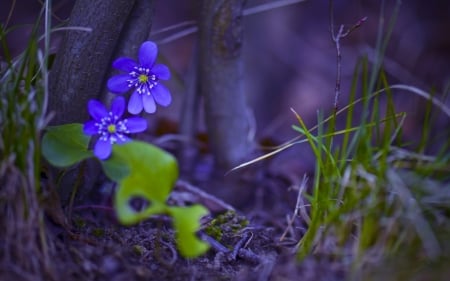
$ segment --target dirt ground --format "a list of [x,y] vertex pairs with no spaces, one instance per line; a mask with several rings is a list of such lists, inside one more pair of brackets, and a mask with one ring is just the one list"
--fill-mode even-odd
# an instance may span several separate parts
[[[202,221],[203,226],[198,235],[213,245],[205,255],[194,259],[185,259],[177,252],[174,232],[168,217],[155,217],[132,227],[121,227],[115,220],[113,211],[104,198],[105,205],[75,206],[72,215],[73,231],[67,232],[54,225],[51,231],[57,246],[61,280],[299,280],[344,280],[345,273],[340,266],[324,258],[310,258],[300,263],[296,261],[295,247],[305,227],[300,217],[288,228],[287,216],[292,215],[297,195],[296,184],[285,176],[261,171],[261,167],[228,177],[211,179],[201,182],[202,188],[182,180],[178,182],[171,197],[176,204],[180,204],[176,197],[188,198],[186,203],[201,203],[209,207],[211,214]],[[279,239],[285,231],[283,242]]]
[[[211,210],[211,214],[202,220],[202,228],[197,235],[211,244],[211,249],[203,256],[192,259],[185,259],[177,252],[174,232],[169,218],[163,216],[153,217],[135,226],[125,227],[117,223],[112,207],[110,197],[103,195],[94,196],[88,201],[93,204],[75,204],[71,213],[65,208],[66,215],[71,218],[69,227],[64,228],[49,217],[46,217],[47,233],[53,246],[53,272],[49,273],[48,280],[110,280],[114,281],[137,280],[300,280],[346,280],[344,266],[324,257],[311,257],[301,262],[296,261],[295,247],[306,226],[300,217],[295,218],[293,223],[289,226],[287,217],[293,214],[298,192],[296,188],[297,182],[288,176],[271,171],[270,165],[256,165],[256,167],[237,172],[230,176],[221,176],[199,179],[179,180],[169,200],[174,204],[202,203]],[[4,269],[0,276],[5,280],[35,280],[24,272]],[[208,161],[199,161],[199,165],[210,165]]]

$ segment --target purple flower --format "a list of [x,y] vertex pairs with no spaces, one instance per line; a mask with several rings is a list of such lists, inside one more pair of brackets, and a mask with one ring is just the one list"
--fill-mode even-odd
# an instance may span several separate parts
[[141,132],[147,129],[147,123],[144,118],[136,117],[125,119],[121,119],[124,112],[126,103],[123,97],[119,96],[112,101],[111,110],[108,112],[104,105],[100,102],[96,100],[90,100],[88,103],[88,109],[89,113],[93,119],[85,123],[83,128],[84,134],[91,136],[96,135],[100,136],[95,145],[94,150],[95,156],[102,160],[106,159],[110,156],[112,149],[112,145],[116,143],[121,144],[131,140],[127,136],[127,134]]
[[146,41],[140,47],[138,56],[139,62],[126,57],[120,57],[113,62],[113,67],[127,73],[117,75],[110,78],[107,83],[108,88],[112,93],[121,94],[133,89],[128,105],[128,111],[132,114],[139,114],[143,109],[148,113],[154,113],[156,110],[156,103],[162,106],[168,106],[172,100],[170,92],[165,86],[160,83],[160,80],[168,80],[170,77],[170,72],[167,66],[162,64],[155,64],[158,51],[157,45],[150,41]]

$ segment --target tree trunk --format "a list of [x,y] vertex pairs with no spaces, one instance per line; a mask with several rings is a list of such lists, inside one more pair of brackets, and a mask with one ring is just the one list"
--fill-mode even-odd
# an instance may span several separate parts
[[[123,28],[117,45],[114,51],[112,59],[123,57],[137,58],[139,48],[144,41],[148,40],[152,24],[153,12],[153,0],[135,0],[135,3],[128,18],[128,19]],[[107,93],[106,82],[107,78],[112,77],[113,71],[110,67],[108,73],[102,84],[103,88],[102,94]],[[112,97],[117,95],[111,94],[102,97],[105,101],[109,101]]]
[[248,154],[250,147],[248,136],[249,129],[245,96],[243,88],[243,64],[241,54],[243,35],[242,13],[245,0],[203,0],[202,5],[202,10],[200,28],[200,88],[205,100],[205,110],[208,133],[217,165],[221,168],[228,169],[240,163]]
[[[83,123],[90,119],[87,109],[87,102],[93,98],[106,100],[106,81],[111,72],[111,61],[118,56],[124,56],[137,57],[137,51],[141,43],[148,38],[151,27],[153,0],[78,0],[73,8],[68,27],[85,27],[92,28],[91,32],[67,30],[50,73],[50,88],[49,109],[54,115],[51,124],[55,125],[71,123]],[[95,183],[100,171],[100,167],[97,161],[87,161],[87,167],[78,167],[66,173],[63,179],[59,190],[63,200],[67,200],[70,193],[77,183],[81,186],[79,198],[83,199]]]
[[134,1],[126,0],[114,0],[110,1],[96,0],[78,0],[73,8],[68,27],[85,27],[92,28],[92,32],[67,30],[61,45],[50,74],[50,87],[49,110],[55,114],[51,124],[83,123],[88,119],[87,106],[88,100],[92,98],[100,98],[100,94],[106,74],[110,67],[112,56],[120,37],[121,31],[134,5]]

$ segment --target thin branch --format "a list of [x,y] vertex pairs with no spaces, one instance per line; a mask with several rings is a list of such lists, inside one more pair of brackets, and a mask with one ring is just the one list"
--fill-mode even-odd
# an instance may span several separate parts
[[334,111],[335,115],[338,110],[338,106],[341,87],[341,68],[342,70],[341,62],[342,58],[340,44],[340,40],[346,37],[356,29],[362,25],[367,19],[367,17],[364,17],[359,20],[347,30],[344,30],[344,26],[345,25],[341,24],[337,33],[335,34],[333,6],[333,0],[330,0],[330,30],[332,39],[335,45],[336,51],[336,77],[335,90]]
[[[232,260],[236,257],[234,252],[234,255],[232,251],[215,239],[211,237],[203,232],[200,231],[198,234],[200,238],[201,239],[209,244],[216,252],[226,254]],[[263,259],[258,255],[254,253],[250,250],[245,249],[241,247],[243,245],[238,245],[237,256],[246,261],[255,264],[260,264]],[[241,241],[243,242],[247,242],[249,238],[253,237],[251,236],[247,236]]]

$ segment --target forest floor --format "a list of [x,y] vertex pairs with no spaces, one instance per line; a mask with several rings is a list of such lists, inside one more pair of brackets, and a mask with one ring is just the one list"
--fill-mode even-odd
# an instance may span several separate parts
[[[116,220],[109,198],[103,197],[92,205],[75,205],[71,214],[71,230],[67,231],[48,220],[49,234],[54,243],[57,258],[55,274],[57,280],[109,280],[113,281],[126,280],[300,280],[345,280],[346,273],[342,264],[330,258],[310,257],[300,262],[296,258],[295,247],[305,230],[306,225],[300,215],[291,221],[298,196],[298,182],[259,164],[234,175],[211,178],[199,182],[199,187],[184,180],[178,181],[170,199],[177,204],[201,203],[209,208],[211,212],[210,216],[204,218],[199,236],[213,245],[205,255],[192,259],[183,258],[177,251],[174,232],[169,218],[163,216],[150,218],[146,221],[131,227],[120,226]],[[180,203],[179,197],[188,202]],[[14,280],[21,280],[18,276],[14,276]],[[204,162],[199,165],[209,165]]]

